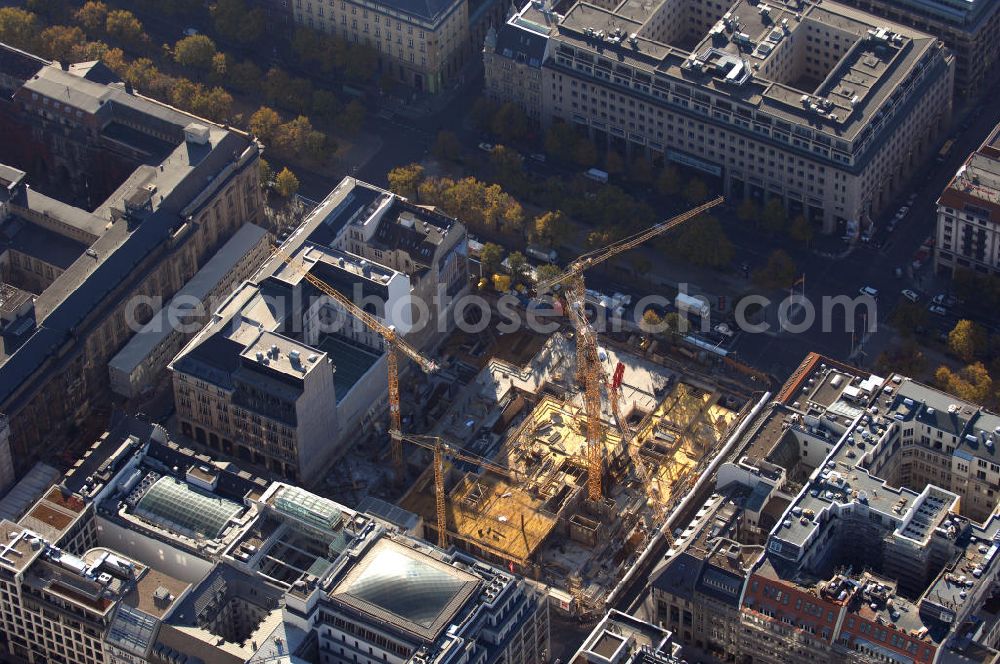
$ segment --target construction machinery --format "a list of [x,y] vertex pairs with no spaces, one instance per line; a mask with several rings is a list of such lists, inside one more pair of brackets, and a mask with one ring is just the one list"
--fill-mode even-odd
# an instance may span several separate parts
[[278,246],[273,246],[274,253],[288,266],[299,271],[306,280],[320,291],[343,307],[348,314],[359,320],[385,340],[387,351],[388,389],[390,420],[391,456],[397,478],[403,478],[403,459],[399,386],[398,354],[401,352],[419,365],[424,372],[433,373],[439,368],[435,362],[425,357],[397,334],[393,326],[385,324],[378,318],[358,306],[349,298],[327,284],[303,266],[297,265],[293,257]]
[[583,274],[586,270],[679,226],[723,202],[723,197],[719,197],[638,233],[582,255],[576,259],[560,274],[540,282],[535,286],[540,294],[558,285],[563,285],[567,305],[566,309],[576,331],[578,375],[583,387],[586,427],[588,479],[588,497],[592,502],[602,498],[603,458],[603,447],[601,439],[601,403],[600,388],[604,380],[595,337],[586,316],[585,307],[586,292]]
[[434,455],[433,460],[434,482],[438,544],[442,549],[448,546],[446,500],[444,484],[444,458],[445,454],[454,459],[468,462],[504,476],[512,480],[517,481],[516,473],[512,470],[471,453],[463,451],[445,442],[440,436],[408,435],[403,434],[400,439],[418,446],[432,450]]

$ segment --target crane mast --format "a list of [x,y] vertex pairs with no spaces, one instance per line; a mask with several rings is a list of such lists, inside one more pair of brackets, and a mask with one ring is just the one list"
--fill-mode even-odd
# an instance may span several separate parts
[[[573,261],[563,273],[537,283],[536,289],[540,294],[562,283],[567,303],[567,310],[575,330],[577,343],[578,379],[582,384],[586,419],[586,459],[588,470],[588,497],[592,502],[602,498],[603,459],[604,453],[601,431],[601,404],[600,387],[605,378],[598,354],[596,339],[586,316],[584,271],[681,225],[723,202],[724,198],[720,196],[688,211],[633,235],[582,255]],[[648,473],[631,445],[627,445],[632,459],[644,483],[648,484]],[[624,424],[616,398],[609,388],[609,398],[620,428]],[[622,432],[626,444],[632,440],[626,425]]]

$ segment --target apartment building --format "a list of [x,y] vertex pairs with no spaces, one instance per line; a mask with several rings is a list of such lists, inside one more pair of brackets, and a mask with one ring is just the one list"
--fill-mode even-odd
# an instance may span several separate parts
[[[766,3],[665,0],[657,3],[625,2],[614,5],[577,2],[560,14],[547,3],[532,3],[510,19],[497,34],[498,45],[546,34],[541,66],[541,125],[566,122],[600,146],[684,166],[718,186],[731,200],[781,200],[791,216],[803,215],[822,232],[856,236],[903,190],[950,121],[955,58],[932,36],[837,3],[791,0]],[[483,59],[487,65],[486,91],[499,100],[531,99],[530,89],[504,81],[524,70],[525,48],[487,49]]]
[[939,38],[956,55],[955,95],[974,95],[989,86],[991,69],[996,65],[1000,56],[1000,4],[989,0],[958,1],[954,0],[843,0],[843,3],[898,23],[910,26]]
[[938,221],[935,248],[935,269],[938,274],[953,275],[956,270],[970,270],[983,274],[1000,275],[1000,125],[998,125],[975,152],[971,154],[946,187],[937,202]]
[[550,43],[548,35],[552,23],[547,14],[537,11],[534,4],[528,3],[497,30],[491,26],[484,42],[483,54],[485,73],[485,96],[498,102],[511,102],[523,109],[528,117],[537,125],[542,122],[542,106],[543,64],[548,56],[547,50]]
[[115,393],[127,399],[135,398],[155,385],[162,376],[167,365],[180,350],[185,341],[207,320],[215,309],[215,305],[251,276],[272,252],[268,233],[255,224],[245,224],[219,250],[136,334],[109,362],[110,386]]
[[[99,62],[74,65],[40,64],[30,57],[1,47],[5,84],[21,82],[0,104],[3,140],[0,159],[24,176],[2,177],[7,184],[1,264],[8,284],[31,294],[32,311],[21,316],[17,349],[5,354],[0,369],[0,411],[9,416],[14,466],[20,474],[38,457],[59,448],[71,431],[110,399],[108,362],[136,332],[125,316],[133,296],[173,296],[244,223],[264,220],[257,171],[259,146],[243,133],[213,124],[136,94]],[[145,324],[156,311],[147,310],[138,323]]]
[[425,0],[421,2],[399,2],[378,3],[368,0],[288,0],[295,23],[326,32],[350,43],[367,45],[377,53],[381,72],[418,91],[436,93],[454,82],[462,65],[469,54],[470,3],[465,0]]

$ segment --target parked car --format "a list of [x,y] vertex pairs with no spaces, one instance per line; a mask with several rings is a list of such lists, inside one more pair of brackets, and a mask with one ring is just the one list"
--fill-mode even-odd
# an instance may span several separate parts
[[945,307],[952,307],[958,304],[958,299],[954,296],[947,295],[942,293],[934,296],[932,299],[933,304]]
[[879,291],[871,286],[865,286],[859,289],[859,294],[863,296],[869,296],[877,300],[879,295]]
[[947,315],[947,311],[944,307],[937,305],[932,304],[928,308],[928,312],[941,316]]
[[533,160],[540,163],[546,163],[546,155],[543,153],[532,153],[529,157]]
[[908,206],[912,206],[915,202],[917,197],[917,193],[911,193],[906,200]]
[[199,31],[197,29],[189,27],[184,30],[183,33],[185,37],[189,37],[194,36],[199,34]]
[[896,220],[901,220],[907,215],[910,210],[910,206],[904,205],[898,210],[895,216]]
[[908,301],[916,303],[919,299],[919,295],[915,291],[908,289],[902,290],[902,294]]
[[478,148],[486,152],[491,153],[494,151],[495,147],[493,144],[486,142],[481,142],[478,144]]

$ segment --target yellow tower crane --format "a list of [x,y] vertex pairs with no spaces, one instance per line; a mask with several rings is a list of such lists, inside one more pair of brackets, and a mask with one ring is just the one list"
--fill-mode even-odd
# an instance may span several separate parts
[[600,416],[601,412],[600,386],[604,379],[598,355],[596,340],[585,313],[585,286],[583,273],[590,268],[639,245],[676,227],[722,203],[724,199],[721,196],[643,231],[580,256],[576,259],[560,274],[540,282],[536,286],[537,292],[544,292],[559,284],[564,286],[568,314],[576,330],[578,369],[583,385],[586,425],[588,477],[588,496],[591,501],[598,501],[602,495],[603,457]]
[[434,482],[438,544],[442,549],[448,546],[447,527],[446,500],[444,485],[444,458],[445,454],[453,458],[475,464],[498,474],[502,475],[515,482],[517,481],[516,473],[510,469],[468,452],[462,451],[444,441],[441,437],[435,436],[413,435],[402,434],[401,439],[405,441],[433,451],[433,458]]
[[401,352],[415,362],[428,374],[437,370],[437,364],[423,355],[398,335],[393,326],[387,325],[378,318],[359,307],[347,297],[314,275],[280,247],[274,246],[274,253],[290,267],[299,271],[304,279],[343,307],[347,313],[356,318],[386,341],[387,353],[388,385],[391,448],[392,462],[398,478],[402,477],[403,465],[402,437],[398,372],[398,353]]

